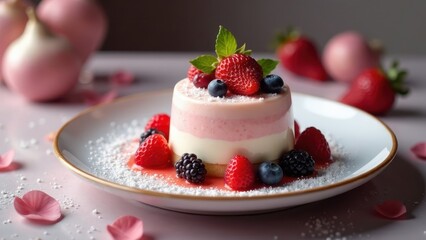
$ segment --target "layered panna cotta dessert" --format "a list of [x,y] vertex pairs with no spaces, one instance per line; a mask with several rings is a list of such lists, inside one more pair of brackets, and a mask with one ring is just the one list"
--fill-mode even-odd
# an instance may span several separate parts
[[202,161],[206,167],[208,175],[222,177],[230,159],[236,155],[244,155],[254,164],[269,161],[277,162],[282,154],[292,149],[294,144],[294,121],[292,112],[291,93],[287,85],[283,86],[280,93],[261,93],[250,96],[238,95],[233,94],[225,97],[215,97],[210,95],[207,89],[197,87],[186,77],[174,86],[171,114],[169,142],[173,155],[174,162],[178,161],[184,153],[195,152]]

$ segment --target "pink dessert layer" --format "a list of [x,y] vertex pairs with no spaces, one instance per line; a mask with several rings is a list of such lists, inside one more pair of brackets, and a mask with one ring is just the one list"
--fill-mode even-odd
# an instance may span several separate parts
[[224,98],[219,98],[211,97],[206,90],[197,88],[185,78],[176,84],[173,99],[171,115],[172,119],[171,125],[180,131],[189,133],[195,137],[231,141],[236,141],[247,140],[267,136],[285,131],[290,128],[293,129],[293,119],[291,109],[291,95],[288,89],[280,94],[264,94],[251,97],[235,95]]

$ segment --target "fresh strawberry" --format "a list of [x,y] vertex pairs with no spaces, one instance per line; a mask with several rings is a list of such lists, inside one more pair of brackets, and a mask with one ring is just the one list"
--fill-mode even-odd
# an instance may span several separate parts
[[235,155],[230,161],[227,166],[224,177],[224,180],[227,186],[234,190],[242,191],[249,190],[252,188],[255,182],[255,175],[253,167],[250,161],[245,157],[241,155]]
[[[237,48],[237,42],[234,36],[224,27],[220,26],[215,45],[215,51],[217,56],[209,55],[202,55],[190,61],[191,64],[206,74],[215,74],[216,78],[225,82],[229,91],[236,94],[245,95],[252,95],[258,92],[262,78],[270,73],[276,66],[279,62],[268,59],[260,59],[256,61],[255,59],[249,56],[251,54],[251,50],[245,50],[246,46],[244,43],[241,47]],[[190,68],[188,72],[188,78],[193,79],[196,74],[194,69]]]
[[332,161],[332,159],[329,145],[327,141],[321,131],[314,127],[309,127],[303,131],[297,139],[294,149],[303,150],[307,152],[311,155],[315,162],[315,168],[320,169],[325,167],[329,165]]
[[297,75],[320,81],[324,81],[328,79],[328,75],[321,61],[321,59],[315,45],[308,37],[302,36],[297,32],[291,29],[287,33],[278,36],[278,47],[276,51],[277,55],[280,60],[281,64],[284,68]]
[[393,107],[397,93],[403,95],[408,94],[408,89],[404,83],[404,78],[407,73],[398,69],[398,63],[394,62],[389,70],[386,72],[378,68],[371,68],[364,71],[353,81],[351,86],[347,93],[341,98],[341,102],[361,109],[375,115],[381,115],[385,114]]
[[260,80],[262,79],[263,73],[261,66],[257,63],[255,59],[247,55],[241,54],[234,54],[230,56],[221,60],[216,70],[216,78],[223,80],[227,85],[229,90],[235,94],[246,95],[253,95],[259,90],[260,86]]
[[136,152],[134,162],[138,165],[145,168],[163,168],[167,167],[171,165],[171,151],[166,140],[163,135],[159,134],[154,134],[149,136],[146,140],[142,142]]
[[169,135],[170,121],[170,116],[164,113],[160,113],[153,116],[151,118],[147,123],[145,126],[145,131],[146,131],[152,128],[157,130],[163,133],[166,139],[168,139]]

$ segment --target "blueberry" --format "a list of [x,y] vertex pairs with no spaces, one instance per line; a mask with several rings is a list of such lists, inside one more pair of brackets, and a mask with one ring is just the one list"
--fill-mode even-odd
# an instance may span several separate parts
[[269,185],[274,185],[279,184],[283,177],[283,172],[281,168],[278,164],[269,162],[264,162],[262,163],[261,163],[258,169],[258,175],[261,181],[266,184]]
[[279,93],[281,92],[284,85],[284,81],[283,80],[280,76],[272,74],[270,74],[261,80],[260,84],[261,90],[265,93]]
[[208,91],[211,96],[216,97],[223,97],[226,95],[227,91],[227,85],[222,80],[218,79],[213,79],[208,85]]

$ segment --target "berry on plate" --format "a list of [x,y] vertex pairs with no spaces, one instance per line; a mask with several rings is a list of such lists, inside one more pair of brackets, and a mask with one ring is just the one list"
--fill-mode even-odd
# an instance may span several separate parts
[[307,152],[311,155],[315,162],[316,168],[322,168],[328,166],[332,161],[331,153],[329,145],[327,141],[321,131],[314,127],[309,127],[303,131],[297,139],[294,148],[298,150],[303,150]]
[[276,51],[277,56],[280,60],[281,65],[286,69],[295,74],[315,80],[320,81],[324,81],[328,79],[328,76],[322,64],[321,59],[313,41],[306,37],[302,35],[293,29],[289,29],[287,32],[278,36],[278,47]]
[[139,146],[136,152],[134,162],[135,160],[135,164],[144,168],[165,168],[171,165],[171,151],[168,145],[167,141],[163,135],[159,134],[153,134],[143,141]]
[[225,183],[228,187],[234,190],[241,191],[250,190],[253,186],[255,182],[255,174],[251,162],[245,157],[241,155],[235,155],[230,161],[227,166],[224,177]]
[[150,136],[154,134],[163,134],[162,132],[158,131],[159,130],[153,128],[149,128],[149,129],[145,131],[141,134],[139,142],[140,144],[144,141]]
[[[238,48],[237,42],[233,34],[224,27],[220,26],[215,45],[216,56],[210,55],[202,55],[190,61],[193,66],[206,74],[214,74],[216,78],[220,79],[226,83],[228,88],[232,93],[242,95],[252,95],[258,92],[262,78],[271,72],[279,62],[268,59],[262,59],[256,60],[250,56],[252,50],[246,50],[246,45],[244,44]],[[190,68],[192,74],[187,73],[190,80],[197,74],[192,73],[196,71]]]
[[160,113],[155,115],[150,118],[145,126],[145,131],[146,131],[152,128],[157,130],[164,134],[164,137],[168,140],[169,135],[170,121],[170,117],[169,115],[164,113]]
[[386,72],[378,68],[371,68],[364,71],[353,81],[351,86],[345,95],[341,98],[341,102],[361,109],[375,115],[382,115],[387,113],[393,106],[396,98],[396,94],[406,95],[409,91],[404,82],[404,78],[408,72],[398,69],[398,62],[394,62],[389,70]]
[[187,180],[188,182],[192,183],[199,184],[204,182],[207,171],[201,159],[198,159],[196,155],[194,154],[184,153],[180,159],[180,160],[175,163],[175,165],[176,173],[179,178],[183,178]]
[[280,161],[280,165],[283,171],[285,176],[296,177],[308,176],[312,174],[314,171],[315,162],[311,155],[307,152],[303,150],[298,150],[294,149],[284,155]]
[[270,162],[264,162],[259,165],[258,172],[258,176],[262,183],[269,185],[275,185],[279,183],[280,183],[283,178],[283,171],[281,167],[278,164]]

